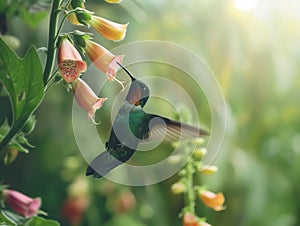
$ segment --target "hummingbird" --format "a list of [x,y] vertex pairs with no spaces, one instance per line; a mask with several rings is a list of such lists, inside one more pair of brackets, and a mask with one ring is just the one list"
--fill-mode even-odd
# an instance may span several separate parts
[[141,81],[137,79],[129,72],[127,68],[118,63],[121,68],[128,74],[131,79],[131,84],[126,97],[119,110],[113,123],[109,138],[105,146],[106,150],[96,157],[89,165],[86,171],[86,176],[93,175],[94,178],[100,178],[110,172],[111,170],[129,160],[135,152],[139,143],[151,138],[155,139],[164,135],[166,141],[177,141],[180,139],[187,139],[198,138],[199,136],[210,135],[207,131],[199,128],[169,119],[159,115],[146,113],[143,109],[148,100],[150,93],[148,86]]

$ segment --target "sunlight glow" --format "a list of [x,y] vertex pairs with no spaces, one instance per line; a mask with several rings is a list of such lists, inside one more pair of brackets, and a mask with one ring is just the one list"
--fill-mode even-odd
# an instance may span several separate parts
[[235,0],[235,6],[238,10],[243,11],[247,11],[252,9],[255,8],[256,4],[257,6],[258,0]]

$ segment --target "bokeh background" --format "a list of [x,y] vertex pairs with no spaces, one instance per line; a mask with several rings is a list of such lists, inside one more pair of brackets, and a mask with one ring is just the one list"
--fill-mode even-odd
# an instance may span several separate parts
[[[127,37],[121,42],[110,42],[95,34],[95,39],[110,49],[122,44],[143,40],[160,40],[173,42],[184,46],[199,55],[208,65],[214,73],[224,95],[227,107],[227,132],[219,155],[214,164],[219,167],[218,173],[210,176],[201,176],[201,183],[207,185],[211,190],[224,192],[226,199],[226,210],[218,212],[206,208],[198,201],[197,212],[200,216],[205,216],[212,225],[252,226],[257,225],[280,226],[293,226],[300,225],[300,163],[300,4],[299,0],[194,0],[188,1],[174,0],[170,1],[124,0],[118,6],[99,1],[87,1],[86,7],[99,15],[121,23],[129,22]],[[174,195],[170,191],[170,187],[177,179],[177,175],[159,184],[143,187],[131,187],[115,184],[105,179],[99,180],[84,177],[86,163],[77,148],[72,129],[72,94],[66,92],[64,85],[57,85],[50,90],[37,112],[38,123],[35,130],[29,139],[35,147],[30,154],[20,154],[14,164],[4,167],[1,163],[0,170],[0,179],[14,188],[32,196],[41,196],[43,200],[43,209],[53,218],[65,225],[144,226],[180,226],[182,221],[177,217],[183,205],[183,197]],[[38,47],[46,46],[48,22],[47,16],[36,26],[30,27],[17,16],[8,21],[8,34],[16,36],[21,45],[15,50],[22,56],[31,43]],[[210,113],[204,96],[196,87],[189,90],[190,96],[199,96],[199,113],[204,124],[210,126]],[[109,103],[97,113],[97,118],[103,122],[99,129],[101,139],[107,139],[110,116]],[[159,68],[149,65],[145,73],[161,74],[174,76],[180,81],[180,73],[172,73],[163,67]],[[119,84],[109,84],[109,88],[105,89],[103,95],[114,96],[121,90]],[[163,107],[163,103],[153,101],[148,103],[157,114]],[[72,31],[74,27],[66,24],[65,31]],[[171,117],[171,110],[163,115]],[[164,145],[161,149],[170,148]],[[41,52],[41,59],[45,58]],[[185,84],[184,77],[181,82]]]

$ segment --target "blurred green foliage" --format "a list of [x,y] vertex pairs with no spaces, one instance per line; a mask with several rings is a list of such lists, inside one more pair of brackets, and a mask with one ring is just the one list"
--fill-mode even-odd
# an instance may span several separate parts
[[[119,22],[130,22],[126,39],[120,43],[109,42],[95,34],[95,39],[109,48],[134,41],[153,39],[168,41],[183,45],[202,57],[214,72],[224,94],[227,106],[228,128],[222,149],[215,163],[219,168],[218,173],[212,176],[201,176],[201,182],[210,186],[212,190],[225,192],[227,210],[216,213],[200,205],[196,207],[200,215],[206,216],[212,225],[225,225],[248,226],[260,225],[279,226],[293,226],[300,225],[300,167],[299,163],[300,157],[300,78],[299,74],[300,44],[300,4],[295,0],[259,1],[255,8],[248,11],[241,11],[235,5],[233,0],[148,1],[144,0],[135,1],[125,0],[119,5],[111,5],[99,0],[92,2],[87,0],[87,8],[92,8],[97,14]],[[74,184],[75,179],[83,176],[86,164],[77,147],[72,131],[71,115],[72,103],[72,94],[66,92],[63,86],[57,86],[50,90],[44,102],[38,110],[36,129],[28,140],[36,146],[29,155],[20,154],[15,162],[9,166],[0,165],[0,177],[5,182],[29,195],[43,197],[43,206],[52,218],[61,221],[63,226],[68,224],[62,210],[65,200],[70,194],[70,185]],[[83,214],[81,225],[132,226],[154,226],[182,225],[177,215],[183,204],[182,198],[169,193],[170,185],[177,180],[175,176],[159,184],[146,187],[130,187],[114,184],[104,179],[100,180],[82,179],[88,186],[85,196],[89,201],[88,210]],[[17,50],[22,54],[32,42],[38,47],[46,46],[47,20],[43,21],[36,29],[28,28],[19,18],[12,18],[8,23],[8,34],[16,36],[21,41],[21,47]],[[108,139],[107,128],[110,124],[110,110],[109,105],[96,113],[102,122],[99,129],[102,139]],[[130,191],[134,196],[131,207],[123,211],[115,207],[124,191]],[[206,101],[199,99],[199,105],[205,102],[204,113],[200,114],[205,124],[209,125],[210,116]],[[111,84],[102,95],[115,96],[120,89],[119,85]],[[147,74],[167,73],[154,67],[147,67]],[[158,114],[162,106],[154,101],[149,103]],[[188,90],[192,96],[197,96],[199,91],[194,87]],[[173,73],[169,75],[180,82],[180,73]],[[75,28],[66,25],[66,31]]]

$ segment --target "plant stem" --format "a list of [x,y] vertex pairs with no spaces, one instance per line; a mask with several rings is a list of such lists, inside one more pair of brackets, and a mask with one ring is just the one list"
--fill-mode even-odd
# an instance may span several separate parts
[[49,32],[48,41],[48,46],[47,59],[43,75],[44,80],[44,84],[45,86],[48,81],[49,77],[51,74],[54,63],[56,49],[55,42],[55,37],[57,32],[58,16],[59,11],[58,9],[60,5],[61,1],[62,0],[54,0],[53,2],[51,11],[50,16]]
[[193,163],[193,159],[191,158],[186,164],[185,168],[186,172],[185,181],[186,179],[186,185],[185,200],[185,204],[188,210],[191,214],[195,214],[195,196],[193,184],[193,176],[194,172]]

